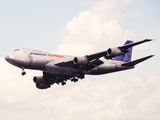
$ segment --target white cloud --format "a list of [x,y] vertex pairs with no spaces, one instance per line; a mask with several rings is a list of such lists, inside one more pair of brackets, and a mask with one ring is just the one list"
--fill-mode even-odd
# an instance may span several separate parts
[[[54,53],[58,54],[59,53],[69,55],[73,55],[82,56],[88,53],[88,54],[91,53],[92,49],[93,49],[91,45],[87,43],[69,43],[67,44],[68,43],[59,45],[59,51],[54,51]],[[77,53],[77,50],[81,51]]]
[[80,13],[77,17],[72,17],[74,18],[70,21],[69,21],[66,27],[69,34],[63,35],[62,42],[58,50],[56,53],[66,54],[70,54],[74,55],[79,54],[81,55],[100,51],[101,50],[105,50],[109,47],[114,44],[121,45],[125,42],[125,40],[131,37],[132,37],[132,31],[128,30],[123,30],[118,22],[117,16],[119,16],[122,14],[118,12],[113,9],[117,6],[116,5],[115,1],[106,0],[102,0],[102,1],[95,2],[95,3],[92,8],[88,11],[84,11]]

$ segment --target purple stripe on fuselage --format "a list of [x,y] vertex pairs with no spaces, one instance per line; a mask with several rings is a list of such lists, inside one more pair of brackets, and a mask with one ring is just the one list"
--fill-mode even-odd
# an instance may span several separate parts
[[34,53],[32,52],[29,54],[33,55],[37,55],[44,56],[48,56],[46,54],[38,53]]

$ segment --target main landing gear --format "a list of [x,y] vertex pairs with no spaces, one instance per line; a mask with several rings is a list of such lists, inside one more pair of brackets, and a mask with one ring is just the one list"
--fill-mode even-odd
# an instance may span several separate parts
[[75,78],[72,78],[71,81],[73,82],[77,82],[79,80]]
[[65,83],[67,82],[62,82],[62,84],[61,82],[62,86],[67,84]]

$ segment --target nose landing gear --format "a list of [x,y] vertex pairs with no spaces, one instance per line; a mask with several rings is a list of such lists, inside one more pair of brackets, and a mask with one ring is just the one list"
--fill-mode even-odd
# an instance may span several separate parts
[[21,73],[23,76],[27,74],[26,73],[25,71],[21,71],[23,72]]
[[24,70],[24,67],[21,67],[22,71],[21,75],[23,76],[27,74],[26,73]]

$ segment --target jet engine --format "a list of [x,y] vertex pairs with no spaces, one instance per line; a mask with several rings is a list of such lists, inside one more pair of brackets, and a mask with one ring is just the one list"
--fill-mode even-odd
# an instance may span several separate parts
[[107,59],[112,59],[114,57],[121,55],[125,54],[124,53],[123,51],[116,47],[117,48],[109,48],[107,51],[107,55],[104,57]]
[[89,62],[87,58],[87,56],[83,56],[85,57],[76,57],[73,59],[73,63],[77,65],[85,65]]
[[49,83],[47,83],[47,82],[44,78],[43,76],[35,76],[33,79],[33,80],[36,84],[36,87],[39,89],[46,89],[50,87],[51,87]]

